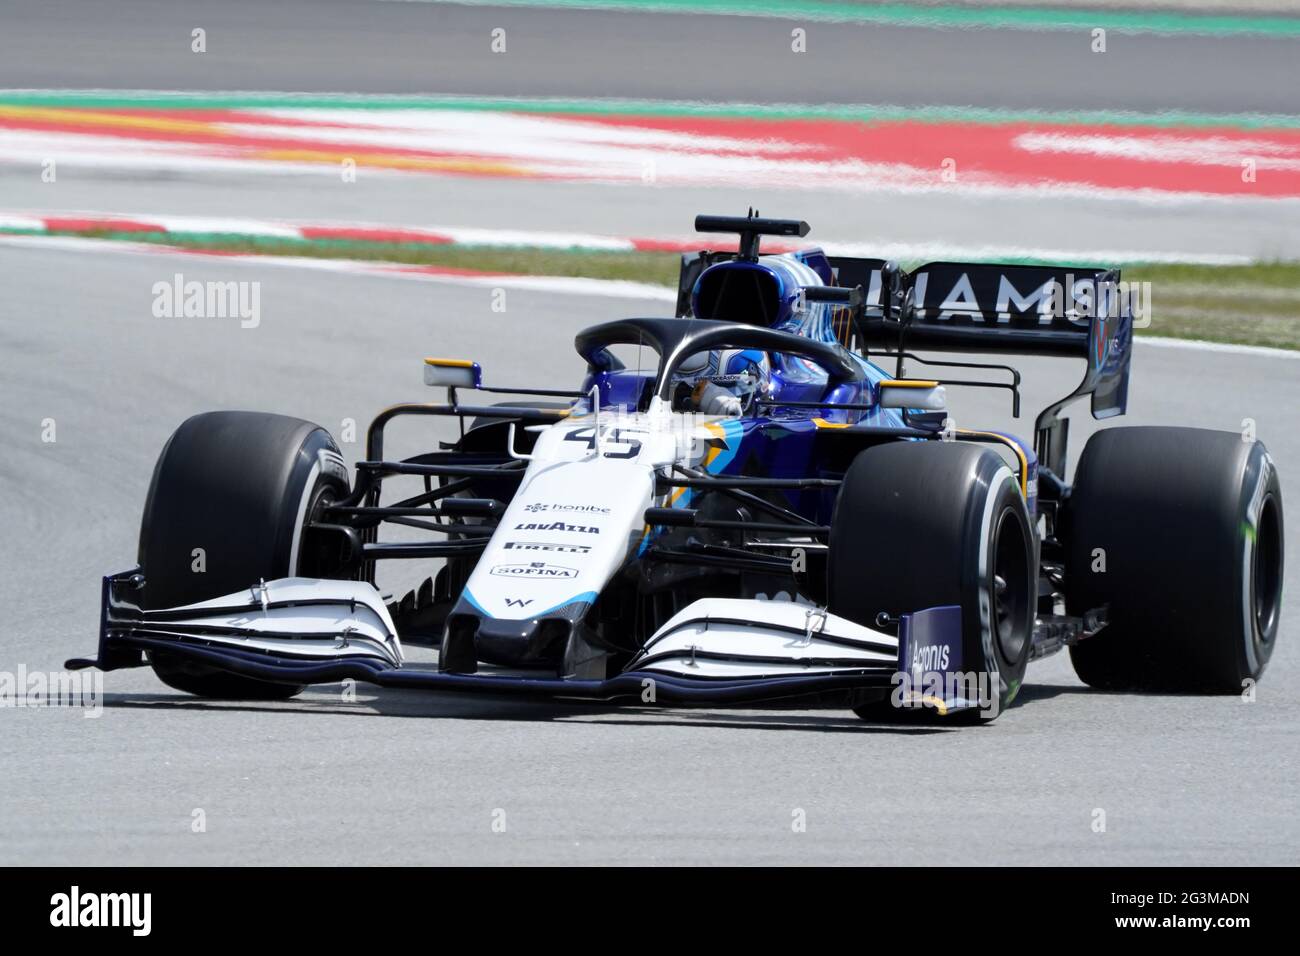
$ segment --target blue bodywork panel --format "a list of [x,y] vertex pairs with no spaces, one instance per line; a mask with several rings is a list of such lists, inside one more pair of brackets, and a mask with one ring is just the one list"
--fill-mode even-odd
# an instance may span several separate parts
[[[705,270],[696,281],[690,297],[694,315],[709,318],[708,292],[726,282],[762,279],[766,294],[752,312],[726,316],[752,324],[760,324],[837,347],[865,369],[864,381],[830,387],[826,370],[802,357],[780,354],[767,356],[771,404],[735,420],[720,422],[727,448],[709,460],[707,470],[714,475],[760,475],[774,478],[829,477],[818,442],[839,440],[834,428],[897,429],[912,427],[902,410],[880,407],[880,383],[894,378],[892,374],[842,345],[847,337],[847,310],[828,302],[805,301],[802,291],[809,287],[834,284],[834,271],[824,252],[815,250],[761,256],[755,261],[735,260],[716,263]],[[643,409],[656,372],[653,355],[644,368],[591,372],[583,383],[583,391],[598,390],[601,408]],[[993,447],[1007,447],[1021,464],[1023,493],[1031,515],[1036,508],[1037,462],[1032,445],[1018,436],[991,432],[985,434]],[[827,521],[834,497],[820,490],[786,492],[787,506],[815,521]],[[722,366],[713,369],[725,374],[757,359],[756,354],[733,352]],[[680,489],[669,503],[674,507],[688,507],[692,497],[690,489]],[[824,403],[817,407],[783,406],[779,402]]]

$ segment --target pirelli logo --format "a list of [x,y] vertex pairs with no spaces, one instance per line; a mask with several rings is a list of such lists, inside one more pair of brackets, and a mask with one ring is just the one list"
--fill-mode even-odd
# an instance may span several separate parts
[[591,552],[591,547],[587,545],[556,543],[532,542],[505,542],[504,550],[538,552],[555,552],[579,554],[585,554]]

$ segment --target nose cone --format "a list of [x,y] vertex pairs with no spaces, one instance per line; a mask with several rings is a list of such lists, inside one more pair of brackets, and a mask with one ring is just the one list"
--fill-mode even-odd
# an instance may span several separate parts
[[559,667],[572,626],[568,619],[551,617],[546,618],[502,619],[482,617],[472,614],[459,614],[451,621],[443,646],[443,669],[473,671],[472,661],[480,661],[501,666],[524,667]]
[[492,663],[508,665],[523,664],[534,652],[533,639],[538,630],[538,622],[534,619],[509,620],[493,619],[481,619],[474,637],[475,654],[478,659]]
[[[581,459],[552,461],[535,460],[466,583],[465,593],[472,596],[472,605],[482,618],[524,621],[560,616],[557,610],[573,603],[592,602],[622,565],[643,534],[645,510],[654,498],[654,468],[630,459],[594,457],[587,445],[594,426],[581,423],[541,434],[535,453],[540,456],[576,455]],[[617,436],[610,433],[604,450],[612,456],[637,451],[650,437],[622,428]]]

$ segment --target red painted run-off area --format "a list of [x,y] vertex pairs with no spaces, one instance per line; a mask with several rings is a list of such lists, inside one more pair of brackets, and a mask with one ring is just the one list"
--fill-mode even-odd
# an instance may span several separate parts
[[876,122],[800,119],[665,118],[586,116],[593,123],[665,130],[697,136],[726,136],[748,141],[789,143],[788,158],[821,163],[852,159],[913,167],[940,176],[949,159],[957,181],[971,177],[987,184],[1033,186],[1064,184],[1124,190],[1151,190],[1233,196],[1300,197],[1300,129],[1118,125],[1086,125],[1075,123],[882,121]]
[[167,231],[161,224],[111,217],[45,217],[42,221],[45,230],[52,232],[59,231],[69,231],[78,232],[99,230],[122,233],[163,233]]
[[[228,159],[330,163],[355,155],[360,166],[371,164],[414,174],[499,176],[571,179],[608,178],[622,156],[629,167],[643,154],[664,160],[665,182],[688,183],[696,173],[691,160],[703,157],[713,163],[699,181],[714,181],[730,159],[761,164],[749,173],[761,184],[764,169],[803,178],[811,188],[826,187],[817,166],[836,167],[842,188],[854,185],[843,173],[844,164],[870,164],[858,181],[878,185],[1026,188],[1067,187],[1241,197],[1300,197],[1300,130],[1287,128],[1241,128],[1226,126],[1088,125],[1072,122],[1009,122],[625,115],[516,114],[528,120],[499,138],[477,137],[471,150],[453,136],[443,136],[424,110],[421,124],[407,123],[413,112],[401,110],[368,111],[364,120],[351,125],[331,117],[328,109],[292,118],[251,109],[6,109],[0,103],[0,128],[35,134],[90,136],[138,143],[142,151],[178,150]],[[410,133],[397,147],[376,131]],[[587,157],[601,150],[602,165]],[[478,113],[501,121],[502,112]]]

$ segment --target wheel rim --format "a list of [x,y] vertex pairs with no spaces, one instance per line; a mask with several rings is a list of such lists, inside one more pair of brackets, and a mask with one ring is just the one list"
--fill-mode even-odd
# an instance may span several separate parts
[[310,527],[314,521],[318,520],[325,508],[340,498],[333,487],[322,482],[315,488],[307,509],[299,544],[298,567],[290,569],[290,574],[307,577],[326,577],[337,563],[327,550],[311,547]]
[[1270,640],[1277,623],[1282,586],[1281,531],[1276,499],[1271,494],[1265,497],[1255,531],[1255,540],[1252,559],[1252,600],[1257,640],[1264,642]]
[[1023,524],[1013,510],[1005,509],[1000,517],[995,534],[991,589],[991,624],[1004,657],[1011,664],[1018,663],[1025,650],[1030,635],[1022,622],[1027,621],[1030,599],[1030,585],[1028,551]]

